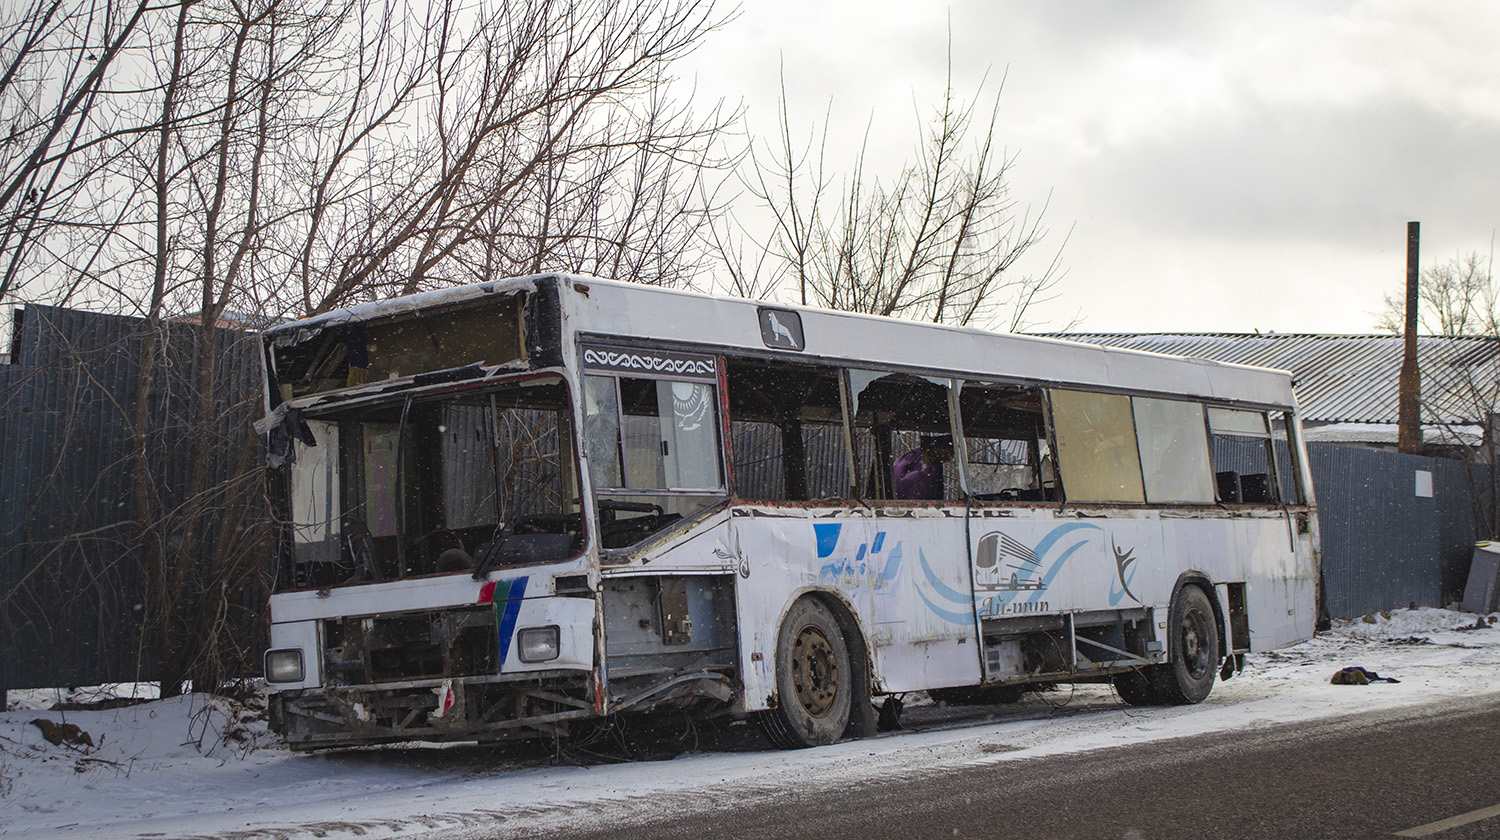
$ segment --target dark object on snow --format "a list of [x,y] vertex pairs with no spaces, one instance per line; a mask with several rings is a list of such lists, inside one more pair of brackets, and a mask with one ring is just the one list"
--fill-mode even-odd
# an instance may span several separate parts
[[900,722],[900,716],[904,705],[903,700],[893,695],[886,697],[881,707],[878,718],[877,729],[882,732],[891,731],[897,731],[903,728]]
[[1342,669],[1334,674],[1330,681],[1331,684],[1340,685],[1367,685],[1373,682],[1379,682],[1400,683],[1397,679],[1386,677],[1381,677],[1376,673],[1359,666],[1350,666]]
[[44,738],[54,745],[76,747],[94,747],[94,743],[89,733],[80,729],[76,724],[68,723],[59,724],[45,718],[37,718],[30,722],[40,729]]

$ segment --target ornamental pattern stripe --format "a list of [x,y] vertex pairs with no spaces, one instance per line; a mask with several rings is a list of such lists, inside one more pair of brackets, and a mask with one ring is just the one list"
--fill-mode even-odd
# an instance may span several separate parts
[[617,370],[702,377],[717,377],[716,359],[711,356],[614,350],[601,348],[584,348],[583,359],[586,367],[598,369]]

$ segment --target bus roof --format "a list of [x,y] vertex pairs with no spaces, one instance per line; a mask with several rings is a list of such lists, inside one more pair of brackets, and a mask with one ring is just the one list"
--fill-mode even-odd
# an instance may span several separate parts
[[[981,379],[1004,379],[1190,396],[1218,401],[1290,408],[1294,405],[1291,375],[1284,371],[1023,335],[715,295],[581,276],[548,274],[461,286],[345,308],[267,330],[269,341],[333,324],[379,318],[498,295],[508,295],[555,284],[558,288],[565,342],[576,336],[678,343],[714,352],[732,349],[886,367],[922,369]],[[766,312],[792,313],[800,327],[796,349],[771,343],[766,330]]]

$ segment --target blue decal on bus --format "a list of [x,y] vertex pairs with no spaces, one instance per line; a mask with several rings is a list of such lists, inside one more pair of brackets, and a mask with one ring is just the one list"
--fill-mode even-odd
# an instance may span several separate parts
[[817,553],[819,559],[827,558],[833,553],[837,545],[841,529],[841,523],[815,523],[813,526],[815,533]]
[[[884,568],[875,579],[874,587],[877,592],[885,591],[894,583],[900,572],[902,556],[902,543],[898,542],[889,554]],[[878,554],[880,547],[886,532],[878,532],[876,539],[876,547],[873,551]]]
[[[939,596],[952,603],[972,610],[973,604],[971,596],[956,590],[940,581],[919,547],[918,553],[919,563],[928,584]],[[916,587],[917,594],[933,613],[944,620],[954,623],[973,625],[973,612],[962,613],[938,606],[931,601],[921,587]]]
[[[498,622],[499,662],[501,669],[504,667],[527,583],[528,578],[523,576],[509,581],[500,581],[497,585],[497,595],[494,599]],[[507,587],[503,597],[498,591],[501,586]]]

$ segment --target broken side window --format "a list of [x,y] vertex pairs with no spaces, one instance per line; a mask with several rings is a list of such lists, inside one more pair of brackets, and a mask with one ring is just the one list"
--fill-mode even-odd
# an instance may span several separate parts
[[1028,386],[970,383],[963,384],[960,394],[960,416],[963,429],[964,483],[970,498],[977,501],[1042,501],[1056,499],[1055,473],[1051,468],[1040,388]]
[[1290,504],[1304,504],[1302,489],[1297,478],[1297,468],[1298,452],[1291,434],[1292,416],[1289,412],[1273,411],[1267,414],[1271,424],[1272,444],[1275,458],[1274,463],[1277,484],[1282,502]]
[[840,379],[836,369],[761,360],[732,359],[726,371],[733,459],[732,466],[736,495],[747,500],[811,500],[848,497],[851,490],[847,437],[844,426]]
[[337,463],[340,450],[337,423],[322,420],[310,419],[304,422],[316,445],[308,447],[299,442],[294,444],[300,451],[289,469],[291,531],[295,563],[312,568],[331,568],[339,561],[340,474]]
[[725,495],[720,444],[717,389],[713,379],[650,378],[591,373],[585,377],[586,419],[591,469],[600,515],[600,535],[605,548],[624,548],[717,501]]
[[1270,433],[1265,412],[1215,407],[1208,407],[1212,459],[1219,503],[1228,504],[1275,504],[1279,497],[1274,472]]
[[868,500],[916,500],[955,501],[962,498],[956,469],[953,465],[954,445],[949,407],[949,380],[851,369],[849,375],[854,402],[853,427],[859,473],[859,496]]

